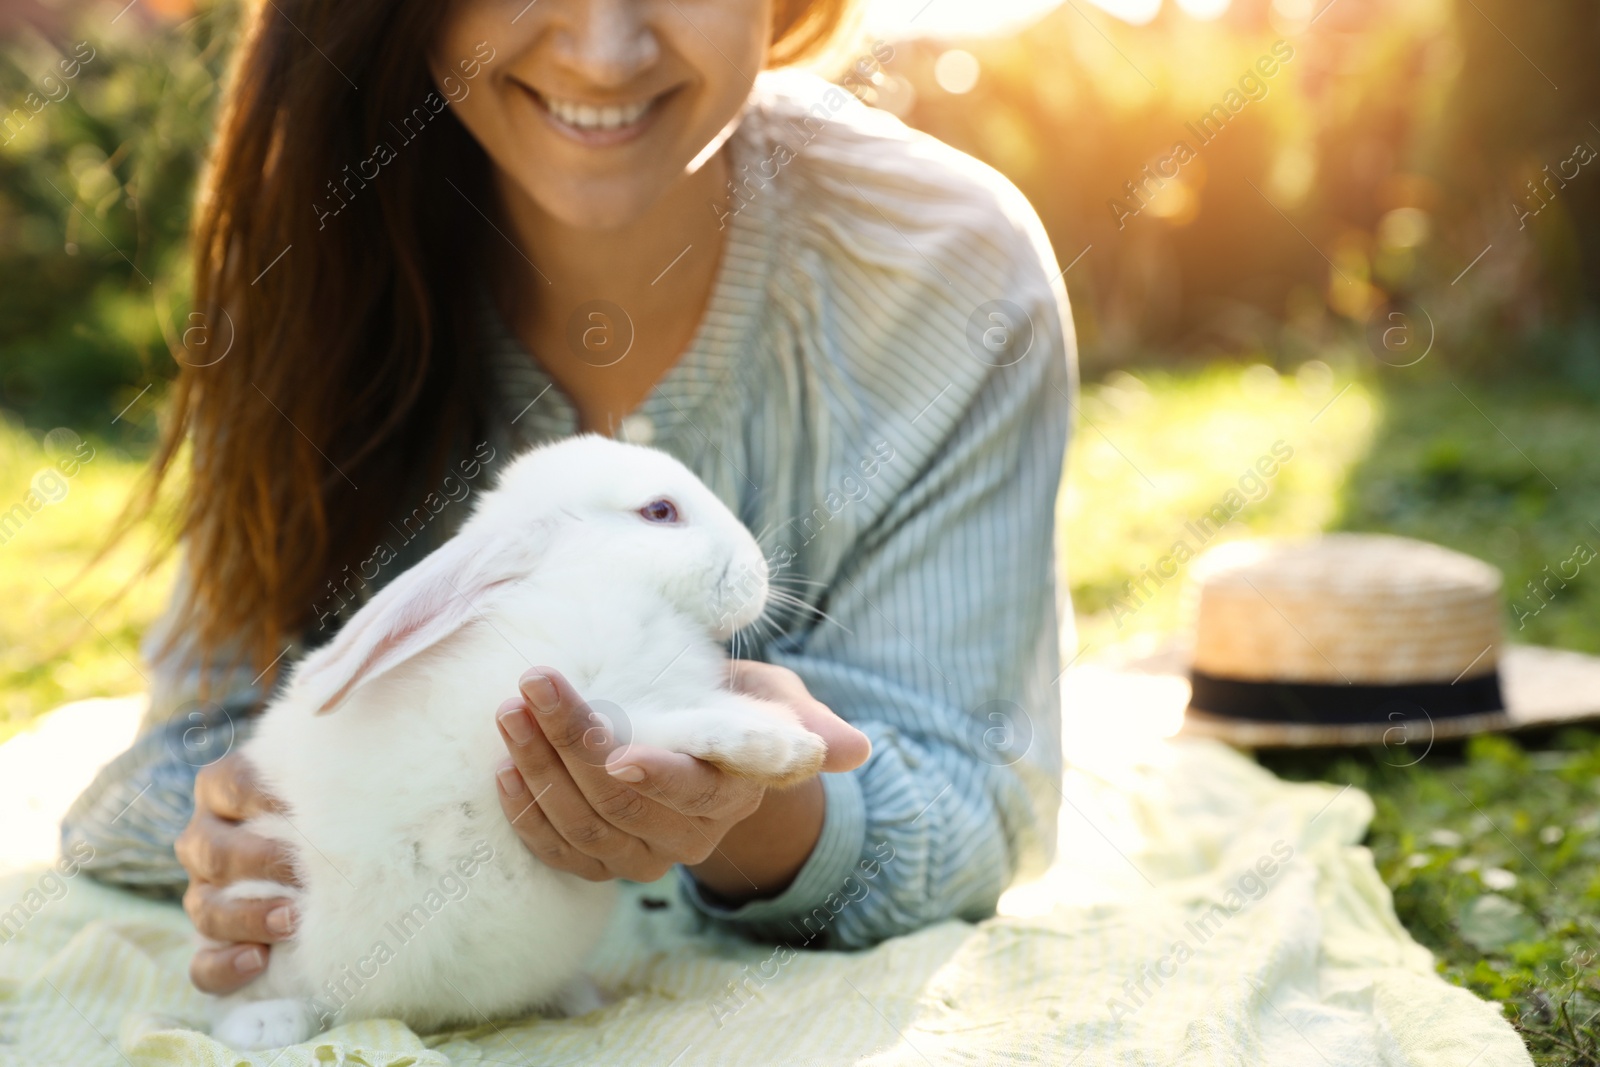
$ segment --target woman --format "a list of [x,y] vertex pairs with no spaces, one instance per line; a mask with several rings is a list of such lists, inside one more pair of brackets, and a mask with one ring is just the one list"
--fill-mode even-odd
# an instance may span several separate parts
[[[237,823],[268,804],[227,749],[299,651],[322,642],[363,599],[454,531],[472,491],[517,449],[585,430],[651,443],[682,458],[765,540],[775,573],[798,594],[751,643],[734,683],[792,704],[830,745],[826,773],[791,790],[764,792],[691,758],[658,751],[582,752],[583,698],[553,670],[510,679],[498,716],[508,753],[497,773],[505,814],[544,862],[587,878],[652,880],[677,865],[685,898],[704,915],[758,936],[857,947],[949,917],[987,916],[1010,878],[1049,856],[1059,765],[1053,521],[1074,371],[1065,295],[1041,225],[1020,194],[997,174],[809,75],[765,70],[817,52],[846,24],[847,0],[277,0],[255,12],[221,127],[197,230],[197,303],[209,332],[192,333],[155,477],[193,445],[183,509],[184,579],[148,650],[158,669],[147,733],[78,800],[63,838],[92,844],[99,878],[183,896],[198,929],[225,945],[196,955],[191,976],[203,990],[227,992],[258,974],[295,921],[286,901],[219,903],[217,888],[242,877],[290,877],[280,855]],[[854,63],[859,84],[891,53],[881,43]]]

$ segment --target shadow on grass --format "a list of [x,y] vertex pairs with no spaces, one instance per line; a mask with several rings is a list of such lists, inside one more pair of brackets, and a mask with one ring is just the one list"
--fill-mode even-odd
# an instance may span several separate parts
[[[1385,410],[1370,450],[1348,473],[1335,528],[1388,532],[1432,540],[1489,561],[1505,573],[1508,635],[1513,642],[1559,645],[1600,654],[1600,576],[1600,521],[1600,405],[1554,383],[1459,385],[1449,380],[1405,380],[1393,371],[1379,379]],[[1577,562],[1590,553],[1596,558],[1589,565]]]

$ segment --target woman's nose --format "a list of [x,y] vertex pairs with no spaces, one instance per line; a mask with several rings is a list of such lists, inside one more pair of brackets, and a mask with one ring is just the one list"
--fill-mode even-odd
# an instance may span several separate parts
[[597,87],[615,88],[624,86],[657,61],[660,49],[653,22],[653,11],[659,5],[645,0],[575,0],[561,5],[562,23],[557,35],[557,50],[561,60],[571,71]]

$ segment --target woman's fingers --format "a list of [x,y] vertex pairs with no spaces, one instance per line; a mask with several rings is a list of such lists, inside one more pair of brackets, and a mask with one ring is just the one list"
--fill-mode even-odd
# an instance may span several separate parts
[[238,752],[234,752],[201,768],[196,778],[195,789],[196,805],[223,818],[238,821],[263,813],[280,811],[281,807],[275,799],[261,790],[249,765]]
[[[551,750],[560,761],[590,811],[573,813],[585,817],[591,812],[626,835],[654,837],[669,826],[668,814],[625,781],[609,773],[608,762],[617,750],[613,723],[583,700],[557,671],[543,669],[524,675],[523,689],[531,707],[539,694],[540,676],[545,676],[556,701],[547,708],[528,713]],[[567,810],[560,804],[546,808],[559,826]],[[604,828],[591,827],[578,831],[588,836],[604,836]]]
[[651,856],[641,842],[633,842],[638,846],[603,860],[587,853],[571,842],[555,827],[538,802],[534,802],[514,763],[508,762],[497,776],[502,808],[524,845],[548,867],[569,872],[593,881],[624,877],[639,881],[653,881],[670,869],[670,862]]
[[288,885],[297,883],[289,855],[281,843],[249,832],[239,823],[255,815],[280,810],[277,802],[259,789],[247,764],[235,753],[202,768],[196,778],[194,815],[175,845],[177,857],[191,878],[182,903],[198,931],[218,944],[195,952],[189,974],[197,989],[219,996],[236,991],[264,972],[269,950],[266,944],[292,936],[296,915],[288,899],[224,900],[222,890],[234,881],[261,879]]
[[572,847],[548,822],[514,762],[502,766],[497,774],[498,790],[502,808],[524,846],[546,866],[578,875],[591,880],[602,880],[608,876],[604,864]]
[[265,946],[253,944],[236,944],[198,950],[191,961],[190,974],[192,983],[203,992],[219,996],[235,992],[261,974],[267,963],[268,950]]
[[260,879],[288,885],[298,884],[287,852],[281,843],[252,833],[240,826],[200,811],[176,841],[175,850],[178,859],[192,878],[222,884],[248,879]]
[[[520,803],[530,818],[537,816],[553,826],[565,841],[586,855],[606,859],[626,849],[625,836],[605,822],[588,802],[553,743],[543,732],[544,721],[536,726],[527,708],[514,698],[503,703],[496,716],[516,774],[508,774],[503,766],[498,774],[504,806],[513,807]],[[514,812],[513,825],[521,825],[520,812]]]
[[747,779],[737,777],[711,764],[691,756],[645,746],[631,746],[613,755],[612,766],[630,765],[643,771],[645,776],[635,787],[682,817],[693,819],[739,820],[758,808],[764,789]]
[[[648,850],[636,836],[608,820],[602,809],[623,821],[639,822],[645,815],[643,798],[615,782],[572,750],[589,751],[585,746],[602,742],[590,735],[597,728],[587,721],[588,709],[568,688],[548,710],[532,711],[526,702],[514,698],[503,703],[496,716],[512,762],[498,773],[502,806],[521,835],[525,825],[534,832],[524,842],[551,865],[588,876],[589,864],[551,860],[569,850],[602,862],[606,867],[633,866],[648,857]],[[559,844],[535,828],[548,827],[560,840]],[[608,737],[599,751],[610,749]],[[603,780],[603,788],[596,789],[596,780]]]
[[197,930],[204,936],[221,944],[200,949],[191,960],[190,977],[198,989],[216,995],[224,995],[235,991],[259,975],[265,968],[269,950],[266,943],[282,940],[293,934],[294,914],[288,899],[250,900],[226,900],[222,895],[223,886],[197,880],[191,882],[184,896],[183,906]]
[[823,704],[813,699],[793,705],[804,727],[822,738],[827,746],[822,771],[828,773],[837,773],[853,770],[864,764],[871,754],[871,743],[867,735],[839,717]]
[[222,894],[223,886],[203,881],[192,881],[183,896],[183,905],[194,926],[202,935],[216,941],[226,942],[272,943],[285,939],[293,934],[295,920],[292,904],[285,898],[258,900],[228,900]]
[[612,734],[613,725],[596,713],[560,673],[547,667],[526,672],[519,683],[525,703],[524,713],[530,717],[529,726],[543,737],[572,771],[602,766],[614,745]]
[[[541,667],[523,676],[522,688],[531,706],[542,696],[550,706],[535,713],[537,725],[591,807],[618,828],[633,833],[657,833],[674,822],[669,816],[695,815],[709,817],[725,814],[729,806],[718,782],[722,773],[695,758],[641,745],[620,749],[604,716],[595,712],[556,670]],[[653,791],[612,772],[624,765],[637,767],[648,774],[651,766],[674,767],[677,779],[691,774],[696,767],[710,776],[697,776],[693,784],[710,794],[690,812],[649,802]]]

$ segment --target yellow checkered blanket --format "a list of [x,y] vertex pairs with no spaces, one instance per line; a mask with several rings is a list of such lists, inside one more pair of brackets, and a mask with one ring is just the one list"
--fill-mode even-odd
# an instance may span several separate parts
[[1082,754],[1064,783],[1059,860],[1043,880],[1011,891],[997,917],[976,925],[948,921],[861,953],[793,951],[742,942],[704,926],[676,895],[673,881],[630,887],[593,970],[613,1001],[600,1012],[570,1020],[488,1020],[469,1030],[419,1036],[392,1020],[349,1024],[289,1050],[241,1055],[175,1023],[205,1020],[204,1002],[185,980],[191,937],[183,912],[32,864],[0,875],[0,1012],[0,1065],[185,1065],[312,1067],[460,1064],[739,1065],[781,1064],[1326,1065],[1330,1067],[1502,1067],[1532,1063],[1499,1010],[1436,976],[1430,955],[1403,930],[1361,840],[1372,811],[1359,789],[1285,783],[1229,749],[1209,743],[1151,742],[1136,753]]

